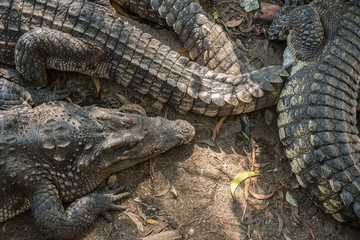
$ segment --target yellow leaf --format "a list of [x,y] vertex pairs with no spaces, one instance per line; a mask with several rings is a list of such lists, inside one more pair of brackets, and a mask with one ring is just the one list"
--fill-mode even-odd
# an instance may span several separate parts
[[245,180],[251,177],[254,177],[259,176],[261,175],[255,172],[242,172],[238,174],[232,179],[231,184],[232,185],[230,185],[232,197],[235,197],[235,191],[239,184]]
[[97,93],[101,92],[100,91],[100,82],[98,78],[93,76],[94,77],[91,77],[96,87]]
[[72,103],[72,101],[70,97],[66,97],[66,100],[71,103]]
[[217,12],[213,12],[213,17],[215,20],[219,18],[219,16]]

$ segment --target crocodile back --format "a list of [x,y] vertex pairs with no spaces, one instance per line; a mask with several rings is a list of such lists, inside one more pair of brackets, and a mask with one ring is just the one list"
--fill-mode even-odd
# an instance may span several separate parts
[[360,4],[355,1],[334,1],[330,2],[318,0],[310,5],[319,13],[321,21],[324,25],[325,35],[325,40],[323,48],[319,55],[311,61],[298,61],[298,70],[292,75],[282,91],[278,105],[279,117],[278,122],[280,137],[286,148],[287,156],[292,160],[291,167],[301,185],[309,188],[312,196],[321,203],[324,210],[333,215],[338,221],[348,221],[360,218],[360,141],[356,124],[356,109],[360,78]]

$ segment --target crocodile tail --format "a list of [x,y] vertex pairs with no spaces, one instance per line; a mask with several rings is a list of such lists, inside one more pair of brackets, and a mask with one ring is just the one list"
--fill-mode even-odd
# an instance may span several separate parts
[[[168,103],[186,112],[190,111],[210,116],[230,115],[250,112],[276,103],[282,85],[281,72],[281,67],[269,67],[254,71],[250,73],[237,75],[230,75],[216,72],[204,66],[201,66],[167,47],[149,35],[134,27],[125,24],[122,31],[123,33],[127,32],[129,41],[125,46],[121,45],[115,48],[113,59],[111,62],[114,64],[109,71],[109,77],[116,80],[124,86],[135,90],[141,93],[150,95],[156,99],[161,103]],[[122,55],[118,58],[117,54]]]
[[232,43],[227,34],[223,31],[222,27],[215,23],[214,19],[205,12],[200,5],[191,0],[113,0],[130,11],[135,13],[141,17],[158,23],[158,24],[170,27],[178,34],[180,39],[184,43],[184,47],[189,53],[190,60],[195,60],[201,65],[207,66],[208,68],[216,71],[233,75],[237,75],[241,73],[247,73],[255,69],[250,65],[250,61],[236,45]]

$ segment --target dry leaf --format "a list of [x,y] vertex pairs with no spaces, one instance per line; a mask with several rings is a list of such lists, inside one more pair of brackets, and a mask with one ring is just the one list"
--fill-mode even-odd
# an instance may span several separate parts
[[138,230],[140,235],[142,235],[143,231],[144,231],[144,227],[142,222],[137,215],[131,212],[125,211],[124,213],[132,220],[137,227]]
[[163,230],[168,226],[168,223],[163,222],[159,222],[159,224],[158,224],[154,227],[152,232],[151,235],[157,234],[161,232]]
[[286,192],[285,197],[287,202],[292,206],[297,207],[297,203],[296,202],[292,195],[288,192]]
[[155,220],[151,219],[147,219],[146,222],[153,225],[158,224],[160,223]]
[[244,18],[243,18],[239,20],[231,20],[226,22],[227,27],[236,27],[238,26],[243,22]]
[[98,94],[99,94],[100,90],[100,82],[98,78],[94,76],[92,76],[91,79],[92,79],[94,83]]
[[261,14],[259,18],[261,20],[270,22],[273,21],[275,15],[281,10],[281,6],[273,4],[262,2],[260,2],[260,8]]

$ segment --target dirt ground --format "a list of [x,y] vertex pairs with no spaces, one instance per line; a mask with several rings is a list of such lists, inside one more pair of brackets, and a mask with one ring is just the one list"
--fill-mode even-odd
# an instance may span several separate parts
[[[210,118],[189,113],[185,115],[177,112],[174,108],[165,106],[161,112],[152,106],[152,100],[123,89],[108,81],[100,80],[101,87],[99,95],[88,77],[77,74],[69,74],[71,80],[67,85],[76,89],[71,96],[74,102],[84,105],[95,104],[105,107],[118,107],[125,103],[138,103],[146,109],[149,115],[161,115],[171,119],[185,119],[195,126],[197,134],[191,144],[181,146],[158,157],[116,174],[117,184],[130,183],[131,197],[122,203],[128,209],[124,212],[112,212],[113,222],[108,222],[100,216],[87,231],[79,235],[78,240],[102,239],[122,239],[126,240],[139,239],[178,239],[169,237],[161,238],[159,234],[171,233],[184,239],[237,239],[241,240],[250,239],[259,240],[266,239],[304,240],[302,239],[335,240],[359,239],[360,231],[337,222],[330,216],[320,211],[307,194],[305,189],[299,187],[294,176],[291,172],[289,164],[278,136],[275,107],[248,114],[253,126],[250,141],[244,136],[240,116],[230,116],[224,122],[215,140],[212,140],[213,130],[220,118]],[[256,67],[281,64],[284,43],[268,43],[262,32],[269,24],[255,20],[255,28],[248,32],[241,28],[229,29],[229,34],[238,38],[247,49],[247,55]],[[41,239],[32,220],[30,211],[0,224],[0,239]],[[216,11],[219,15],[218,21],[229,19],[228,12],[234,12],[235,19],[240,8],[233,1],[199,1],[210,14]],[[153,25],[137,24],[142,29],[161,39],[166,44],[176,50],[182,48],[175,34],[168,30]],[[233,199],[230,192],[230,182],[237,173],[252,170],[262,175],[258,178],[248,181],[251,194],[246,198],[245,183],[240,184]],[[292,207],[285,196],[293,196],[297,205]]]

